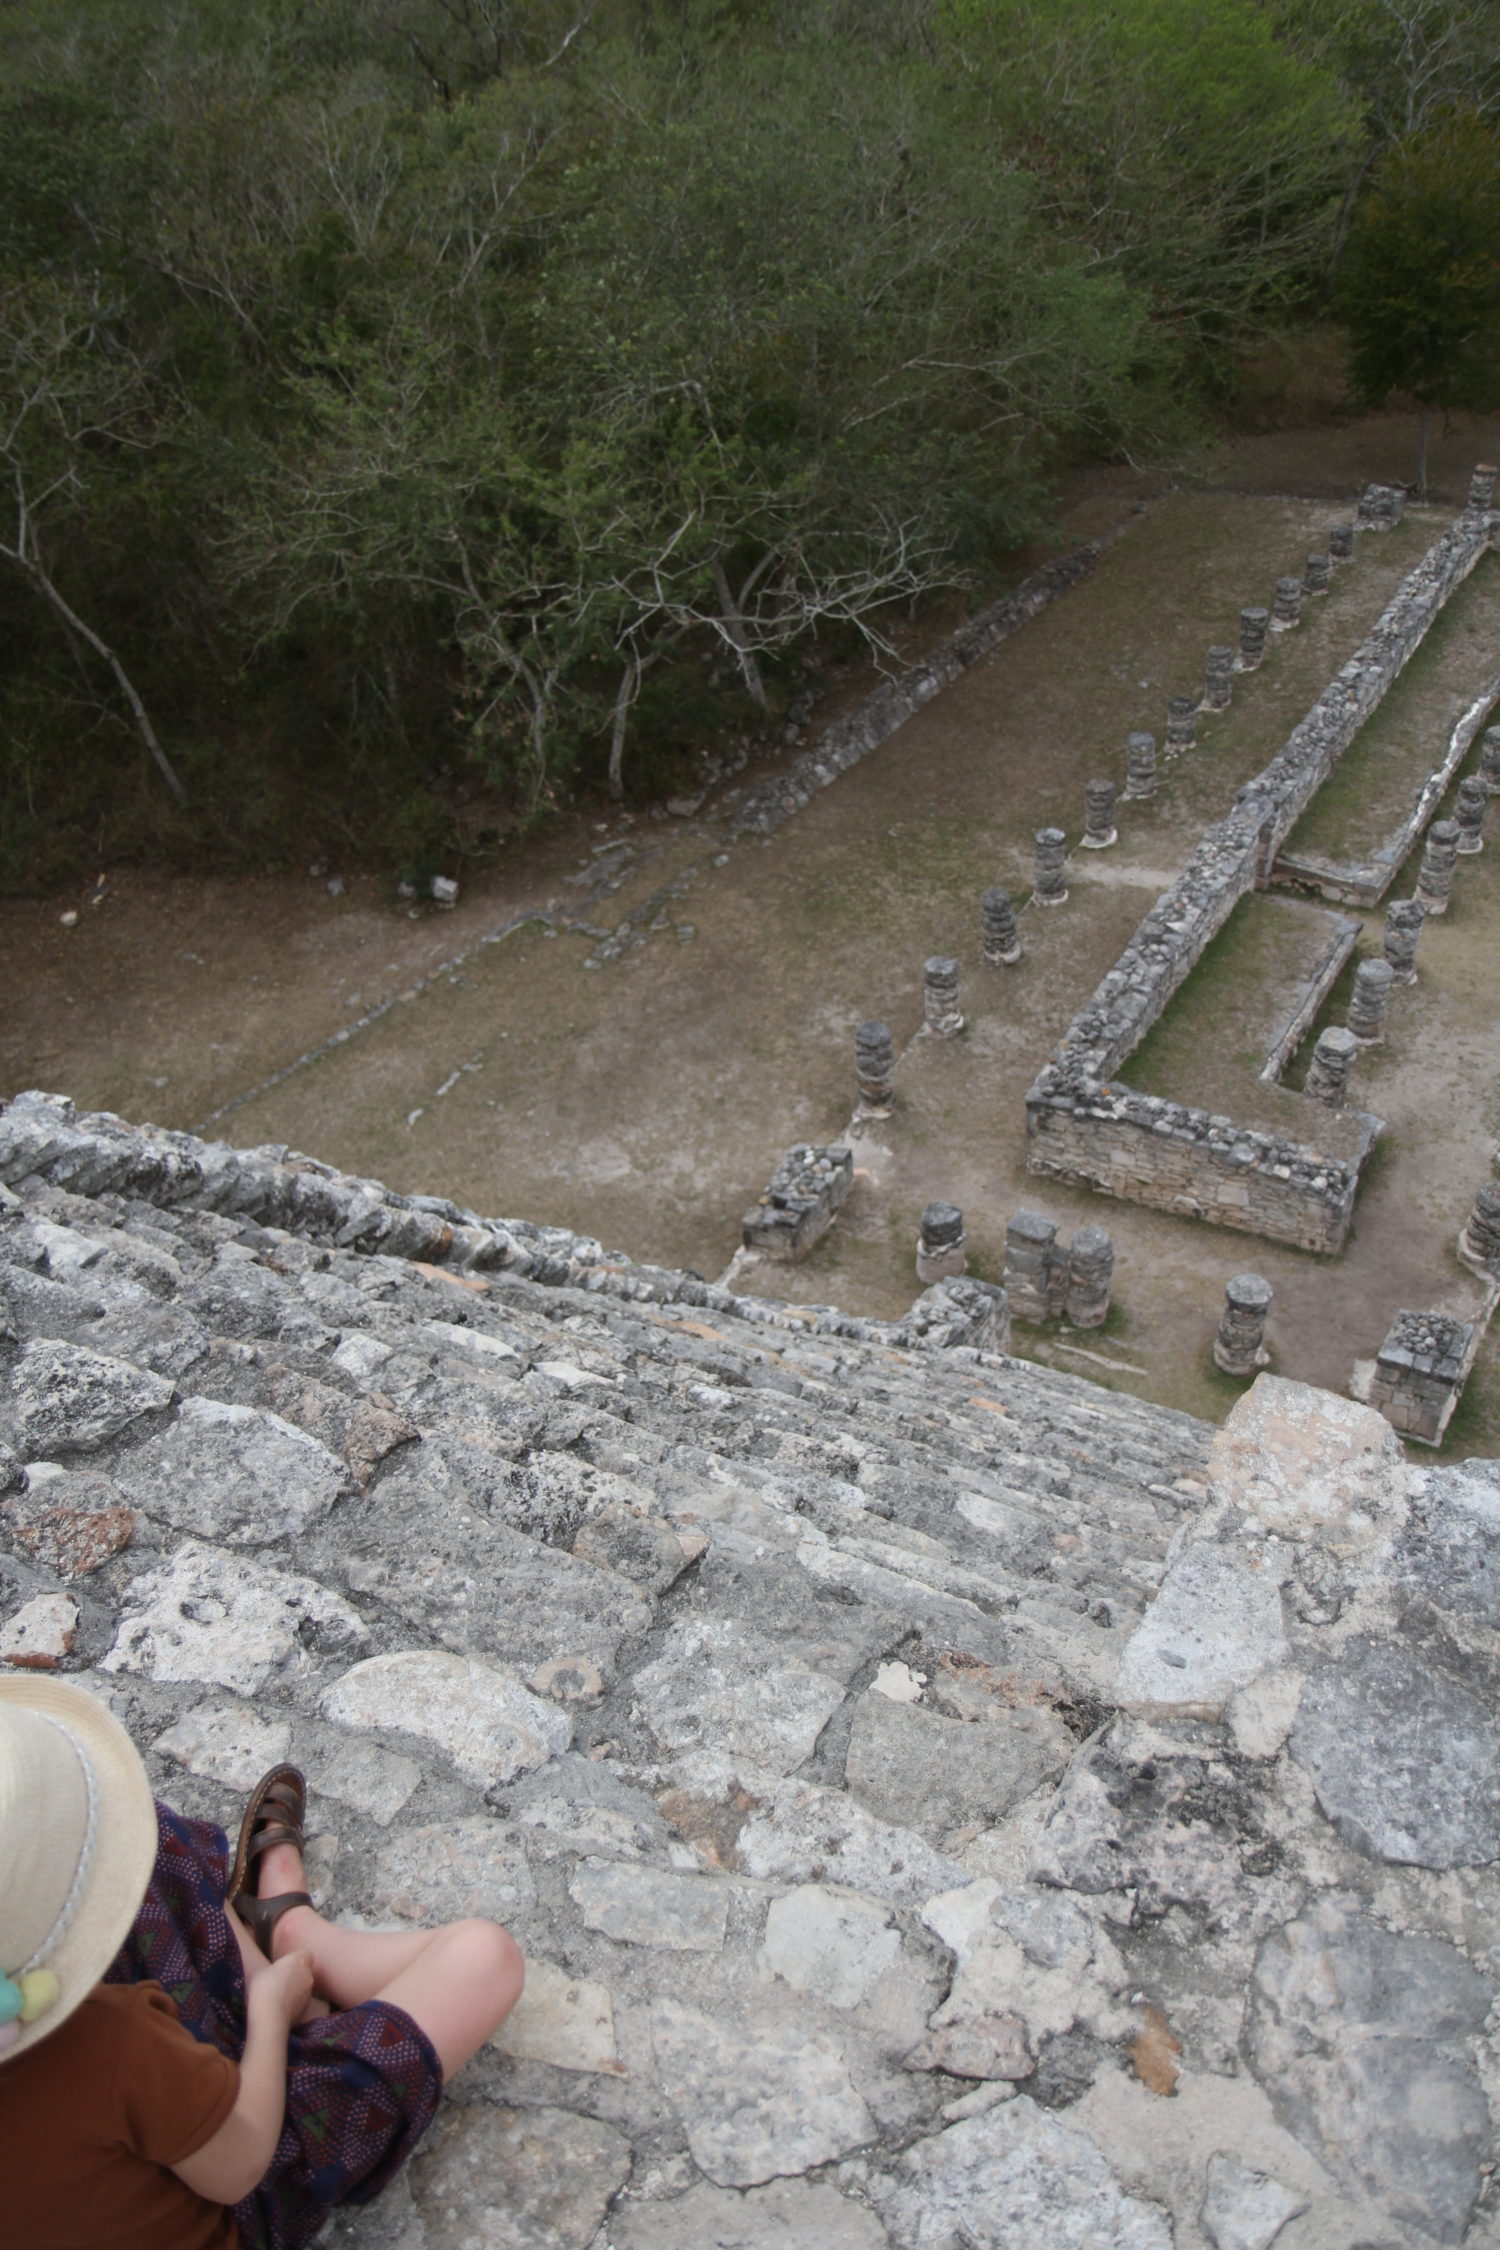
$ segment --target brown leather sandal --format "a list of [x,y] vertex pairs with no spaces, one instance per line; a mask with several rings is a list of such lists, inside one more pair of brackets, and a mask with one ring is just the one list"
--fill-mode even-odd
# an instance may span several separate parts
[[274,1930],[283,1916],[295,1906],[314,1904],[306,1890],[287,1893],[262,1900],[255,1891],[256,1861],[272,1846],[288,1842],[301,1852],[305,1847],[306,1779],[297,1767],[283,1763],[265,1774],[252,1791],[240,1829],[238,1846],[225,1900],[250,1930],[263,1952],[270,1958]]

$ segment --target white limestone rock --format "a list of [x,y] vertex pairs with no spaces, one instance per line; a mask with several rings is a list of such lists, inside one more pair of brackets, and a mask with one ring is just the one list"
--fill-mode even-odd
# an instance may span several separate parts
[[1232,1409],[1211,1449],[1208,1474],[1214,1500],[1245,1511],[1281,1537],[1352,1552],[1399,1531],[1406,1518],[1408,1489],[1413,1479],[1392,1426],[1372,1409],[1326,1391],[1263,1373]]
[[236,1789],[250,1790],[269,1767],[286,1760],[292,1732],[288,1721],[266,1721],[244,1706],[206,1705],[188,1711],[154,1740],[155,1750],[192,1773]]
[[173,1383],[126,1360],[48,1337],[27,1342],[9,1380],[17,1429],[28,1457],[48,1457],[57,1453],[95,1449],[145,1416],[166,1410],[176,1394]]
[[493,2049],[518,2061],[533,2061],[580,2074],[622,2073],[617,2053],[612,1998],[608,1987],[595,1981],[574,1977],[554,1963],[532,1956],[527,1959],[525,1989],[511,2014],[489,2042]]
[[1176,1554],[1145,1617],[1128,1642],[1110,1698],[1118,1706],[1140,1714],[1194,1717],[1218,1721],[1230,1696],[1285,1660],[1288,1650],[1279,1588],[1290,1567],[1289,1553],[1279,1541],[1259,1541],[1250,1546],[1188,1540]]
[[1267,2250],[1286,2223],[1307,2209],[1310,2200],[1267,2175],[1248,2168],[1232,2157],[1218,2154],[1209,2158],[1206,2176],[1206,2190],[1200,2214],[1201,2224],[1217,2250]]
[[78,1622],[78,1608],[72,1599],[63,1594],[42,1594],[24,1603],[0,1627],[0,1662],[20,1669],[53,1670],[72,1650]]
[[1094,2142],[1023,2095],[958,2123],[906,2151],[889,2181],[870,2180],[877,2209],[899,2250],[1043,2250],[1173,2250],[1169,2220],[1158,2207],[1123,2193]]
[[378,1852],[369,1889],[369,1901],[377,1912],[427,1926],[479,1916],[507,1923],[535,1905],[535,1888],[523,1843],[513,1828],[506,1823],[472,1816],[397,1830]]
[[[634,1675],[635,1701],[641,1716],[664,1749],[683,1753],[706,1749],[751,1760],[767,1772],[784,1775],[810,1755],[825,1724],[845,1698],[841,1679],[807,1664],[789,1660],[775,1641],[730,1619],[694,1619],[669,1626],[660,1656]],[[745,1692],[748,1680],[755,1680],[755,1693]]]
[[738,1835],[737,1854],[743,1871],[758,1879],[800,1883],[825,1880],[900,1906],[920,1905],[926,1898],[972,1880],[962,1865],[938,1852],[912,1831],[877,1820],[844,1794],[807,1782],[786,1779],[770,1800],[753,1811]]
[[360,1812],[380,1827],[388,1827],[410,1798],[422,1780],[421,1768],[414,1760],[358,1738],[331,1741],[299,1754],[298,1761],[306,1772],[310,1791]]
[[481,1790],[507,1782],[570,1746],[572,1723],[558,1706],[532,1695],[509,1668],[443,1651],[395,1652],[365,1660],[327,1687],[320,1702],[324,1715],[337,1724],[363,1732],[390,1731],[425,1739],[448,1758],[462,1777]]
[[1076,1743],[1056,1713],[1044,1708],[999,1709],[988,1722],[969,1724],[868,1691],[856,1700],[846,1763],[846,1783],[851,1792],[876,1815],[936,1839],[963,1825],[992,1825],[1044,1781],[1055,1778],[1068,1762]]
[[667,1873],[618,1861],[595,1859],[580,1862],[569,1884],[569,1894],[580,1909],[585,1925],[619,1942],[683,1952],[714,1953],[723,1950],[729,1903],[727,1884],[707,1876]]
[[760,1960],[766,1968],[793,1988],[839,2010],[852,2010],[866,2001],[875,1986],[889,1975],[901,1952],[901,1937],[885,1907],[818,1884],[803,1885],[771,1903]]
[[886,2250],[890,2239],[874,2214],[829,2186],[792,2178],[739,2194],[700,2183],[686,2194],[668,2202],[624,2202],[610,2215],[610,2250]]
[[611,2201],[630,2174],[630,2148],[623,2135],[609,2125],[559,2109],[511,2110],[479,2103],[446,2108],[413,2159],[410,2172],[413,2207],[422,2229],[422,2250],[590,2250]]
[[117,1481],[137,1508],[158,1521],[229,1546],[255,1546],[302,1534],[354,1488],[345,1464],[320,1442],[275,1414],[198,1397],[186,1398],[172,1422],[130,1453],[116,1470]]
[[651,2009],[652,2040],[661,2077],[700,2170],[722,2187],[754,2186],[778,2176],[794,2175],[831,2161],[875,2136],[876,2126],[852,2082],[841,2048],[825,2035],[802,2032],[759,2036],[740,2025],[671,2000],[657,1999]]
[[302,1673],[312,1665],[308,1642],[322,1650],[353,1649],[369,1639],[364,1623],[349,1605],[310,1578],[274,1568],[250,1556],[188,1541],[161,1567],[133,1580],[126,1598],[114,1645],[100,1666],[105,1671],[135,1673],[162,1683],[189,1681],[221,1686],[247,1698],[255,1696],[279,1668]]

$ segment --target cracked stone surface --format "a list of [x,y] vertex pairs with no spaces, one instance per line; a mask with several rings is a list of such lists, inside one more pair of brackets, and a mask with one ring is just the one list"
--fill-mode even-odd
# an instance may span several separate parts
[[1493,2063],[1486,2035],[1500,1957],[1500,1470],[1486,1461],[1411,1467],[1378,1417],[1280,1378],[1259,1378],[1219,1431],[980,1347],[955,1311],[894,1327],[753,1299],[613,1257],[581,1238],[348,1181],[282,1149],[237,1151],[19,1096],[0,1108],[0,1652],[43,1661],[111,1701],[168,1800],[234,1830],[249,1782],[286,1756],[310,1778],[312,1882],[328,1913],[411,1928],[488,1915],[515,1930],[531,1975],[513,2020],[455,2081],[409,2174],[328,2236],[350,2250],[1352,2250],[1489,2249]]

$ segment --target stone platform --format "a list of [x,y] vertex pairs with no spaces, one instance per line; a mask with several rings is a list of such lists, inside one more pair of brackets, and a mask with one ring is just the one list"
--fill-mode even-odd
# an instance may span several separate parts
[[527,1996],[498,2041],[460,2076],[407,2179],[326,2237],[366,2250],[1264,2250],[1493,2241],[1490,2008],[1500,1947],[1499,1476],[1489,1462],[1414,1472],[1380,1417],[1334,1396],[1263,1376],[1222,1430],[984,1350],[981,1299],[897,1329],[767,1308],[421,1199],[394,1198],[277,1151],[231,1152],[21,1097],[0,1128],[0,1659],[61,1668],[113,1703],[174,1803],[229,1824],[259,1770],[291,1755],[310,1775],[314,1882],[329,1912],[417,1924],[477,1911],[506,1921],[530,1959]]

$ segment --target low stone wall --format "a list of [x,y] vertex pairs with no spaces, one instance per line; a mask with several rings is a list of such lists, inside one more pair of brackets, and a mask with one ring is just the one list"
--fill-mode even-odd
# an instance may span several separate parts
[[864,1321],[832,1307],[790,1304],[741,1295],[688,1272],[637,1263],[567,1229],[482,1217],[446,1198],[399,1195],[373,1180],[350,1176],[277,1143],[247,1150],[160,1128],[132,1126],[110,1113],[79,1113],[69,1098],[29,1091],[0,1106],[0,1190],[36,1178],[81,1195],[128,1194],[164,1207],[210,1210],[337,1248],[376,1253],[454,1272],[511,1274],[550,1287],[573,1287],[624,1299],[710,1310],[789,1332],[815,1333],[895,1348],[1005,1350],[995,1339],[1007,1334],[1004,1290],[975,1280],[952,1281],[924,1291],[901,1322]]
[[1228,1119],[1114,1084],[1066,1089],[1044,1071],[1028,1096],[1029,1168],[1117,1196],[1324,1253],[1338,1252],[1346,1238],[1361,1168],[1382,1127],[1379,1118],[1351,1111],[1329,1116],[1329,1138],[1340,1144],[1336,1149],[1286,1142]]
[[1277,1028],[1260,1075],[1263,1083],[1278,1084],[1328,995],[1357,946],[1362,925],[1347,916],[1329,916],[1331,927],[1326,947],[1301,986],[1293,1006]]
[[1449,598],[1494,540],[1500,516],[1477,508],[1465,510],[1410,573],[1367,637],[1266,767],[1239,791],[1229,814],[1209,828],[1179,878],[1159,898],[1036,1079],[1027,1097],[1028,1169],[1309,1248],[1336,1252],[1345,1238],[1360,1168],[1381,1127],[1379,1119],[1359,1118],[1352,1149],[1336,1114],[1308,1104],[1310,1141],[1295,1144],[1202,1112],[1138,1095],[1111,1082],[1249,889],[1265,887],[1281,845],[1349,744],[1403,669]]

